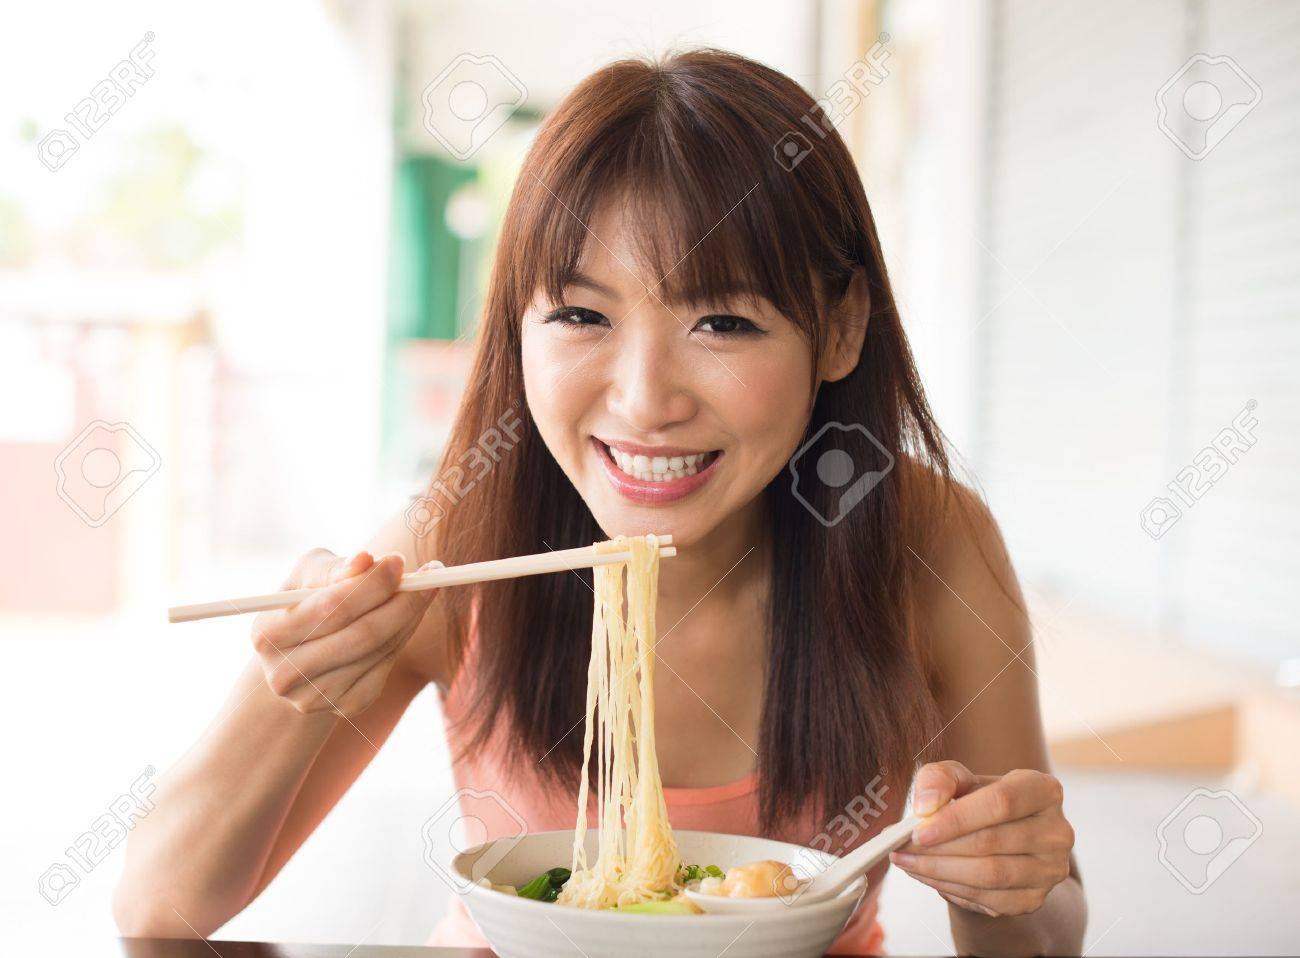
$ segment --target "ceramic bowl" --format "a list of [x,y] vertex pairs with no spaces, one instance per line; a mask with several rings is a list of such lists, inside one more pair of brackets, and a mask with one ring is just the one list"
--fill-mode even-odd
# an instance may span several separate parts
[[[471,916],[500,958],[536,958],[566,955],[631,958],[671,955],[675,958],[715,958],[724,953],[730,958],[814,958],[823,954],[847,923],[865,890],[865,879],[859,880],[838,897],[814,904],[784,904],[767,914],[752,917],[719,915],[675,916],[629,914],[581,909],[520,898],[477,884],[478,879],[520,887],[546,869],[571,863],[573,831],[551,831],[492,841],[471,848],[453,859],[451,869],[464,887],[462,897]],[[826,861],[826,854],[799,845],[761,838],[694,831],[674,831],[683,862],[727,867],[766,858],[801,865],[798,871],[806,871],[809,860]],[[587,853],[594,859],[597,835],[593,829],[587,833]]]

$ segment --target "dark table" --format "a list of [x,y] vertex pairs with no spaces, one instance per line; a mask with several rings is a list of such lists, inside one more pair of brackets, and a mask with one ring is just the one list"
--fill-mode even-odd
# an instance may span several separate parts
[[295,958],[496,958],[490,950],[403,946],[279,944],[250,942],[134,938],[120,940],[121,954],[127,958],[214,958]]
[[284,944],[212,940],[123,938],[120,942],[121,954],[127,958],[214,958],[214,954],[220,958],[497,958],[492,951],[481,949],[434,948],[407,946]]

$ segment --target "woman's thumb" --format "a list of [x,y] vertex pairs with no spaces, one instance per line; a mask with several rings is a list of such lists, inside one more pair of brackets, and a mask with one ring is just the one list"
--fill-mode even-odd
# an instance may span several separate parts
[[961,763],[954,761],[944,761],[925,765],[918,772],[914,783],[913,814],[930,815],[958,795],[977,785],[975,776]]

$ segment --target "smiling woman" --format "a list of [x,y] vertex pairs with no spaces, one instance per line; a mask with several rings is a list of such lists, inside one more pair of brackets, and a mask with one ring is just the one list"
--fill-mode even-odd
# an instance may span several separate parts
[[[578,269],[583,281],[568,283],[560,306],[543,295],[534,300],[523,320],[522,346],[525,386],[538,426],[560,465],[602,525],[650,529],[653,523],[644,509],[673,504],[683,511],[703,505],[729,513],[759,492],[758,479],[780,471],[807,421],[812,393],[807,377],[812,365],[806,342],[794,325],[763,297],[731,295],[714,303],[670,300],[653,292],[657,277],[630,265],[640,260],[638,225],[621,203],[599,206],[589,225],[602,242],[587,245]],[[569,424],[564,434],[548,435],[551,424]],[[708,500],[687,498],[707,488]]]
[[[914,760],[938,730],[937,713],[906,619],[917,567],[906,561],[904,542],[919,543],[922,516],[941,504],[947,484],[947,456],[923,398],[897,314],[861,183],[841,140],[829,136],[791,172],[776,161],[772,145],[816,105],[796,84],[763,66],[728,54],[698,51],[655,65],[630,61],[612,65],[581,84],[547,121],[522,168],[505,220],[484,314],[479,356],[447,456],[454,457],[523,392],[528,419],[520,446],[486,478],[483,493],[457,506],[423,545],[447,563],[510,553],[525,542],[566,543],[671,530],[683,552],[669,574],[707,586],[751,551],[757,553],[738,573],[759,586],[770,622],[747,622],[767,635],[766,701],[785,703],[756,716],[762,819],[770,825],[806,809],[810,800],[825,810],[840,808],[878,771],[903,791]],[[538,772],[572,782],[581,744],[568,731],[581,701],[586,656],[567,637],[582,633],[584,585],[569,580],[518,582],[442,597],[454,639],[474,637],[476,664],[466,718],[480,747],[508,725],[516,758],[548,756]],[[819,523],[793,495],[787,468],[794,453],[818,434],[868,473],[886,464],[880,448],[910,464],[834,525]],[[833,517],[842,491],[817,481],[813,460],[803,489],[816,512]],[[552,694],[536,695],[539,671]],[[827,423],[858,424],[828,434]]]
[[[785,75],[731,53],[700,51],[607,66],[579,85],[546,120],[522,167],[499,236],[471,378],[443,461],[457,463],[519,409],[518,438],[422,538],[395,521],[372,546],[455,565],[652,533],[671,533],[680,553],[659,574],[650,612],[666,625],[646,650],[660,679],[634,740],[656,754],[658,771],[637,781],[663,783],[661,827],[756,836],[843,854],[900,818],[914,772],[918,813],[938,811],[896,863],[949,900],[959,948],[1066,954],[1079,948],[1083,910],[1058,783],[1048,774],[1023,602],[995,526],[976,497],[956,483],[913,364],[860,178],[843,143],[810,95]],[[214,928],[263,889],[346,789],[420,689],[434,683],[441,693],[462,809],[494,838],[570,827],[584,774],[598,800],[578,814],[616,818],[579,726],[622,727],[623,696],[587,712],[593,594],[590,574],[535,576],[425,594],[395,593],[405,558],[308,554],[285,586],[327,585],[319,597],[258,619],[255,660],[233,695],[240,704],[161,787],[158,810],[136,830],[118,905],[124,928],[177,931],[157,883],[183,873],[184,910],[194,928]],[[836,950],[879,953],[879,866]],[[827,133],[793,166],[773,148],[808,121]],[[458,902],[436,935],[445,944],[482,942]],[[618,875],[570,891],[604,902]],[[549,897],[560,880],[549,863],[535,890]],[[676,863],[667,853],[645,856],[659,874]],[[215,833],[205,809],[227,810]]]
[[[676,622],[677,642],[662,643],[656,654],[680,683],[658,691],[660,760],[675,826],[752,830],[805,843],[878,774],[898,798],[855,842],[896,818],[918,759],[942,751],[950,756],[966,724],[959,714],[1003,666],[1002,646],[964,643],[962,655],[981,658],[976,667],[951,655],[937,618],[952,596],[934,597],[934,575],[961,574],[991,603],[984,618],[1005,623],[1005,635],[1025,635],[1024,608],[994,527],[976,499],[953,482],[941,433],[924,401],[859,176],[842,141],[831,131],[793,169],[778,161],[773,146],[821,111],[796,83],[750,60],[705,50],[654,62],[620,61],[588,78],[549,116],[522,168],[500,233],[478,358],[447,456],[472,443],[523,391],[528,425],[516,453],[488,476],[480,495],[448,514],[421,555],[459,562],[515,552],[537,542],[558,546],[614,535],[671,530],[682,552],[659,586],[660,617]],[[572,716],[581,713],[586,651],[571,639],[583,633],[591,588],[577,577],[492,584],[477,592],[440,596],[455,679],[449,710],[464,781],[502,783],[535,830],[556,821],[522,782],[568,790],[583,768]],[[1029,674],[1004,683],[1009,696],[990,696],[1004,750],[970,754],[994,771],[1047,763]],[[1046,922],[1047,931],[1000,928],[1003,939],[1025,936],[1034,948],[1071,941],[1080,926],[1077,896]],[[840,946],[877,948],[874,888]],[[967,905],[957,933],[986,907],[972,886],[940,888]],[[753,789],[745,800],[705,810],[709,789]],[[1023,880],[1043,889],[1035,910],[1059,877]],[[1033,890],[1002,907],[1027,911]]]

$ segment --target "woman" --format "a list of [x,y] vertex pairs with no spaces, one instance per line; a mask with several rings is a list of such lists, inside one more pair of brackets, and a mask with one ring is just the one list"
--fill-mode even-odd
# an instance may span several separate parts
[[[522,169],[501,231],[473,376],[432,492],[446,516],[422,537],[396,519],[365,551],[347,559],[319,550],[302,557],[284,587],[330,586],[293,609],[262,614],[253,627],[255,657],[233,691],[230,710],[160,785],[157,810],[134,831],[115,909],[124,933],[209,934],[250,902],[277,873],[371,759],[416,693],[432,682],[443,696],[461,789],[499,793],[532,831],[573,826],[591,610],[589,575],[553,575],[435,593],[395,593],[407,557],[457,563],[571,547],[622,533],[672,532],[680,554],[661,568],[657,750],[673,826],[770,835],[844,852],[902,814],[910,782],[918,811],[941,809],[892,862],[945,897],[959,949],[987,953],[1079,953],[1085,912],[1060,785],[1050,775],[1036,698],[1029,624],[1001,538],[981,502],[952,479],[941,435],[929,413],[900,323],[867,200],[846,147],[810,97],[789,78],[736,55],[701,50],[654,63],[618,62],[589,77],[547,120]],[[875,902],[884,867],[836,950],[874,953],[882,947]],[[468,943],[478,938],[457,902],[435,938]],[[773,150],[795,130],[812,149],[798,156]],[[510,826],[476,810],[494,832]],[[845,809],[862,827],[845,832]]]

